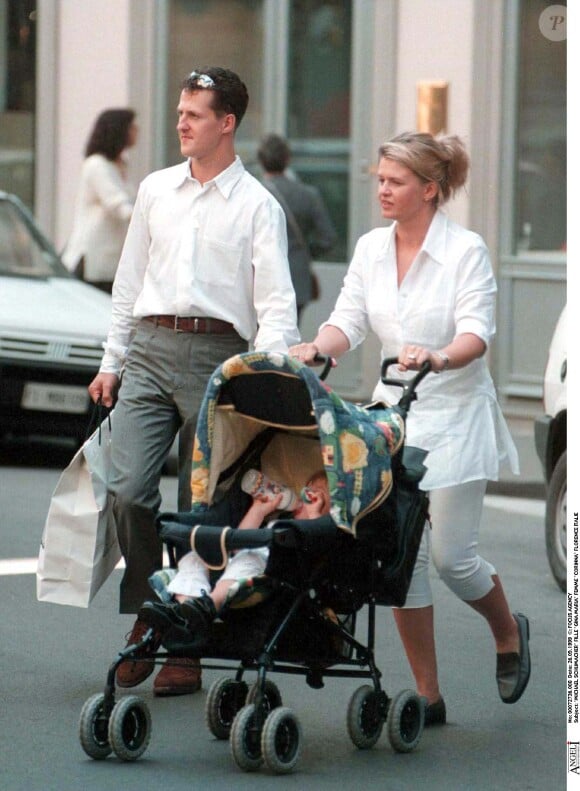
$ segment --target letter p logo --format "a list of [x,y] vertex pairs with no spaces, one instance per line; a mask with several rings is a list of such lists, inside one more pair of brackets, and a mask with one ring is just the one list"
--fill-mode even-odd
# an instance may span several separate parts
[[557,42],[564,41],[567,37],[567,10],[566,6],[560,5],[550,5],[543,10],[539,17],[538,23],[541,32],[545,37],[551,41]]

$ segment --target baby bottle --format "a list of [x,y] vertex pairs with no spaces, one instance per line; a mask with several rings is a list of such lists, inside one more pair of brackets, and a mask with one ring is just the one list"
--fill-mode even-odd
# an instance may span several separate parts
[[289,487],[278,483],[270,479],[263,473],[255,469],[249,469],[244,475],[241,482],[241,487],[243,491],[254,497],[258,495],[265,495],[268,499],[273,500],[277,495],[282,494],[282,499],[279,506],[281,510],[288,511],[293,511],[299,501],[294,491]]

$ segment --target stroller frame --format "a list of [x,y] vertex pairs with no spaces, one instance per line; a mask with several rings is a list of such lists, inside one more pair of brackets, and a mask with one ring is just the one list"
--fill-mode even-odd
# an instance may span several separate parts
[[[377,596],[373,592],[363,595],[361,602],[335,621],[320,618],[324,604],[316,593],[320,570],[316,570],[299,585],[283,580],[277,582],[277,592],[291,596],[293,600],[279,623],[269,631],[257,656],[227,657],[228,663],[223,665],[223,654],[207,645],[170,646],[170,650],[156,650],[141,659],[140,654],[155,644],[155,632],[151,627],[140,641],[121,650],[108,669],[104,692],[94,695],[86,701],[80,716],[80,742],[86,754],[95,759],[103,759],[113,752],[123,761],[134,761],[144,753],[150,741],[151,719],[147,704],[135,694],[116,699],[115,680],[117,669],[127,659],[158,665],[177,655],[214,660],[200,662],[202,669],[234,672],[234,676],[220,677],[211,685],[206,702],[206,719],[209,729],[217,739],[230,739],[234,761],[244,771],[254,771],[264,763],[275,774],[293,771],[300,756],[302,735],[299,721],[291,710],[283,706],[279,690],[267,676],[272,673],[302,675],[310,687],[317,689],[324,686],[324,679],[333,677],[369,679],[371,683],[359,687],[351,697],[347,717],[349,737],[359,749],[369,749],[378,741],[385,723],[392,748],[398,752],[411,752],[421,740],[424,717],[424,704],[413,690],[404,690],[391,699],[381,686],[382,675],[374,659]],[[339,656],[294,659],[278,649],[293,623],[306,615],[326,632],[326,639],[342,646]],[[258,530],[229,531],[225,538],[226,550],[250,546],[279,546],[293,550],[300,542],[300,530],[282,519],[272,526]],[[161,516],[161,536],[168,548],[171,565],[176,566],[176,549],[188,549],[192,525],[168,521]],[[427,365],[411,380],[387,379],[387,369],[396,359],[383,360],[381,375],[383,382],[401,387],[403,394],[396,408],[404,419],[416,394],[416,387],[429,370]],[[368,605],[366,644],[355,638],[356,611],[364,604]],[[337,528],[323,519],[318,527],[320,535]],[[243,676],[254,671],[258,674],[255,684],[249,688]],[[223,528],[207,524],[204,528],[210,539]],[[329,361],[325,360],[324,378],[330,368]],[[312,522],[306,522],[305,531],[312,532]]]

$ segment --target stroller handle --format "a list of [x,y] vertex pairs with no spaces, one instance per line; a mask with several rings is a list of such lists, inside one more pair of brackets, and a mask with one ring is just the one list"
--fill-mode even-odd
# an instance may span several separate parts
[[386,385],[390,385],[400,387],[403,392],[398,404],[399,408],[407,415],[411,404],[417,398],[416,389],[419,384],[432,369],[431,363],[427,360],[422,364],[420,369],[412,379],[408,380],[391,378],[387,376],[387,370],[390,366],[399,362],[398,357],[391,357],[383,359],[381,367],[381,382]]
[[274,544],[291,548],[299,547],[310,548],[316,546],[317,542],[335,539],[339,532],[332,518],[328,514],[312,520],[279,519],[262,528],[233,529],[228,526],[212,524],[194,524],[165,520],[160,520],[158,524],[158,533],[162,541],[183,552],[193,549],[207,561],[215,564],[217,558],[222,556],[224,547],[227,551],[244,548],[270,547]]
[[322,381],[326,379],[330,370],[334,366],[334,361],[332,357],[318,353],[314,356],[314,362],[324,366],[322,371],[319,375],[319,377]]

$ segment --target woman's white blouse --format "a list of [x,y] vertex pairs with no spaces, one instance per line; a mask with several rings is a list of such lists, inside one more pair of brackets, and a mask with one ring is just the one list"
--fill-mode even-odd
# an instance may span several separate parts
[[[341,328],[353,349],[362,342],[371,328],[382,343],[382,357],[396,357],[404,344],[412,344],[435,350],[445,348],[458,334],[473,333],[488,345],[495,332],[494,315],[496,286],[488,251],[480,236],[450,221],[442,211],[437,210],[421,249],[401,284],[397,287],[397,274],[394,226],[374,229],[359,239],[334,310],[326,323]],[[420,383],[407,420],[407,444],[429,450],[422,487],[426,490],[445,487],[479,479],[497,480],[500,461],[508,457],[513,472],[519,472],[517,453],[497,400],[494,386],[484,358],[479,358],[463,368],[429,375]],[[400,398],[401,390],[378,382],[372,398],[394,404]],[[401,379],[411,377],[413,372],[401,373],[395,365],[389,369],[390,376]]]
[[79,189],[77,197],[73,230],[62,256],[63,261],[69,270],[74,271],[80,259],[84,257],[84,279],[88,281],[113,281],[132,213],[136,192],[134,188],[125,178],[120,166],[100,154],[93,154],[85,159],[82,166]]

